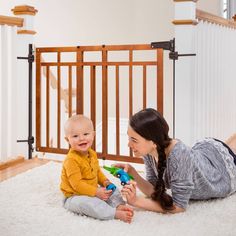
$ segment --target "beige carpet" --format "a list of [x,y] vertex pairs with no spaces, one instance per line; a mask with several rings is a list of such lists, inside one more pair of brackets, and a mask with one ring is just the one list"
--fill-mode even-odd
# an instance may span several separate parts
[[[225,199],[203,202],[192,202],[185,213],[170,215],[164,215],[151,212],[140,211],[136,211],[131,225],[117,220],[103,221],[96,220],[88,217],[76,215],[67,211],[62,207],[61,200],[62,196],[58,187],[60,179],[61,164],[51,162],[43,166],[35,168],[17,176],[0,183],[0,236],[44,236],[87,236],[91,235],[108,236],[124,236],[122,235],[133,236],[162,236],[166,235],[177,236],[190,236],[194,235],[201,236],[236,236],[236,194]],[[114,182],[119,185],[119,180],[114,178]]]

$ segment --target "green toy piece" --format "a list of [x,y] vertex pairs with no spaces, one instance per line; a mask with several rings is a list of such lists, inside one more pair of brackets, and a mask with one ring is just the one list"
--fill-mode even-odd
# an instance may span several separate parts
[[122,169],[121,168],[113,167],[103,166],[103,168],[111,173],[112,175],[117,177],[120,178],[120,175],[125,174],[123,175],[127,175],[130,179],[134,180],[133,176],[129,174]]
[[103,166],[104,169],[108,171],[114,176],[116,175],[116,174],[119,169],[120,168],[114,167]]

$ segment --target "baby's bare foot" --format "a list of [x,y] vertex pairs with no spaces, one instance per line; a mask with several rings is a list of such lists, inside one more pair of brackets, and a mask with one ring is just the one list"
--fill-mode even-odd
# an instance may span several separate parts
[[131,215],[133,216],[134,215],[133,208],[130,207],[126,205],[119,205],[117,208],[117,210],[128,211],[133,214]]
[[115,219],[118,219],[123,221],[127,223],[131,223],[132,217],[133,217],[133,213],[129,212],[131,211],[122,210],[118,210],[117,208],[115,215]]

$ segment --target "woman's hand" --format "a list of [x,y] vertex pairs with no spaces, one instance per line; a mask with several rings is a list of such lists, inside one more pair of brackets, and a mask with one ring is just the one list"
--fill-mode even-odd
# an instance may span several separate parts
[[132,205],[134,206],[137,199],[136,192],[136,182],[131,180],[129,183],[130,184],[127,184],[123,187],[121,191],[122,195],[126,198],[128,204]]
[[130,165],[130,164],[117,163],[112,165],[113,166],[114,166],[118,168],[121,168],[126,172],[132,175],[136,172],[135,168]]
[[94,195],[102,200],[106,201],[107,200],[108,200],[112,193],[112,190],[105,190],[107,189],[103,187],[99,187],[98,189],[97,187],[96,195]]

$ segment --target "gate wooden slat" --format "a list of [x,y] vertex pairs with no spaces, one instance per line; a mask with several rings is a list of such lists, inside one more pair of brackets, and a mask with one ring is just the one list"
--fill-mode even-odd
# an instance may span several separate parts
[[68,111],[69,117],[72,116],[72,66],[69,66],[68,69]]
[[146,89],[147,91],[147,83],[146,79],[147,81],[146,75],[147,71],[146,73],[146,65],[144,65],[143,68],[143,109],[146,108],[146,105],[147,93]]
[[[96,126],[96,68],[95,66],[91,66],[90,69],[90,92],[91,102],[90,100],[91,118],[92,121],[95,129]],[[92,148],[95,149],[96,145],[96,140],[95,138],[93,144]]]
[[[61,146],[61,89],[60,91],[61,85],[61,69],[60,65],[58,65],[57,70],[57,101],[57,147],[60,148]],[[57,61],[60,62],[61,60],[61,54],[59,51],[57,54]]]
[[162,113],[163,115],[163,50],[157,50],[157,82],[157,107],[158,111]]
[[41,143],[41,89],[41,69],[42,71],[41,62],[41,54],[39,50],[37,48],[36,50],[36,111],[37,109],[36,118],[36,149],[38,152],[41,146],[42,146]]
[[[105,158],[107,154],[108,145],[107,143],[108,137],[108,97],[108,90],[107,71],[107,67],[108,66],[104,65],[102,67],[102,154]],[[107,52],[106,50],[102,50],[102,60],[103,62],[107,61]]]
[[[131,62],[132,64],[133,58],[133,51],[131,50],[129,50],[129,63],[130,61],[129,70],[129,117],[131,117],[133,113],[133,68]],[[132,151],[130,148],[129,155],[132,156]]]
[[50,138],[50,81],[49,72],[50,68],[48,65],[46,68],[46,142],[48,147],[50,144],[50,140],[49,142]]
[[77,63],[80,63],[77,65],[76,72],[76,99],[77,97],[76,104],[76,110],[77,114],[83,114],[84,109],[84,105],[83,96],[84,98],[83,89],[84,86],[83,81],[83,68],[82,64],[84,56],[83,53],[83,51],[77,51]]
[[120,155],[120,107],[119,109],[120,105],[120,101],[119,98],[120,94],[119,83],[119,67],[117,64],[116,69],[116,154],[119,155]]

